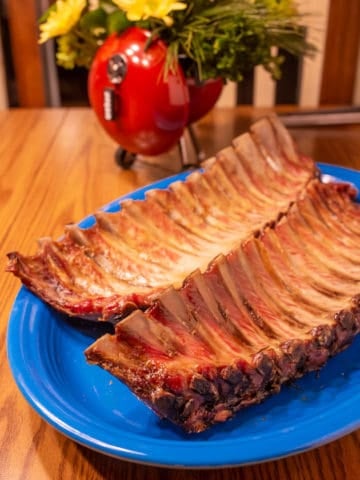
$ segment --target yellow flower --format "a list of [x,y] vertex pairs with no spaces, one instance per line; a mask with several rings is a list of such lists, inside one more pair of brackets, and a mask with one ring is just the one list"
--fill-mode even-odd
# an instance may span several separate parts
[[54,7],[50,7],[49,13],[44,23],[40,24],[40,36],[39,43],[44,43],[50,38],[65,34],[77,23],[80,18],[82,10],[86,7],[86,0],[56,0]]
[[74,68],[76,63],[76,58],[77,54],[76,50],[72,46],[72,38],[71,33],[64,35],[58,39],[58,50],[56,54],[57,63],[65,68],[70,69]]
[[127,18],[131,21],[144,20],[151,17],[162,19],[169,27],[173,23],[173,19],[169,15],[170,12],[180,10],[187,8],[186,3],[169,0],[113,0],[114,3],[127,14]]

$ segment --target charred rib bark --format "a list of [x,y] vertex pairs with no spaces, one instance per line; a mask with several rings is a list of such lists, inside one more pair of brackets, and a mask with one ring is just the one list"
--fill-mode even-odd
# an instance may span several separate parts
[[[356,255],[360,234],[353,234],[360,219],[360,207],[352,201],[353,191],[346,185],[322,185],[314,181],[308,188],[307,195],[291,206],[289,211],[280,221],[269,226],[257,237],[251,237],[227,254],[214,259],[204,273],[197,271],[188,276],[180,289],[169,288],[157,298],[151,307],[144,312],[136,311],[116,326],[115,335],[106,335],[95,342],[86,352],[88,361],[99,365],[127,384],[131,390],[158,414],[190,432],[201,432],[216,423],[226,421],[241,409],[261,401],[271,394],[279,391],[283,383],[322,367],[330,357],[347,347],[360,330],[360,265],[358,261],[350,262],[352,251]],[[351,232],[344,221],[350,218],[354,224]],[[330,226],[334,223],[345,227],[335,228],[336,236]],[[322,208],[307,209],[309,202]],[[323,226],[314,232],[314,225]]]

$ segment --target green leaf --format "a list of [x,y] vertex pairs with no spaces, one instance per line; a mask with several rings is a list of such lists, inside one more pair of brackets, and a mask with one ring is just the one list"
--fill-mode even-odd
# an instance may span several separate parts
[[101,8],[97,8],[97,9],[89,11],[84,14],[80,20],[79,24],[82,29],[93,30],[99,28],[106,28],[107,16],[106,12]]
[[107,20],[107,30],[109,34],[114,33],[120,33],[130,26],[132,23],[127,18],[125,12],[118,10],[108,15]]

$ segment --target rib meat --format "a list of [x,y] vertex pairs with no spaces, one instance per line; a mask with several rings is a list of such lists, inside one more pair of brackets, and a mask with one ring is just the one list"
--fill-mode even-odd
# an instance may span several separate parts
[[69,315],[90,319],[117,320],[136,308],[145,308],[163,291],[171,285],[178,288],[186,276],[196,269],[204,271],[213,257],[230,250],[247,236],[284,212],[317,173],[314,162],[298,154],[288,133],[276,117],[272,116],[255,123],[249,132],[235,139],[232,146],[220,151],[216,157],[205,162],[203,172],[194,172],[183,182],[175,182],[166,190],[151,190],[143,201],[127,200],[122,202],[119,213],[98,212],[94,226],[84,230],[74,225],[68,226],[62,239],[57,241],[47,238],[40,239],[37,254],[26,256],[18,252],[10,252],[8,270],[18,276],[27,287],[55,308]]
[[197,269],[187,277],[180,288],[170,287],[161,293],[145,312],[136,310],[116,326],[114,335],[106,334],[86,350],[87,360],[103,367],[129,386],[132,391],[158,414],[179,425],[189,432],[201,432],[213,424],[227,420],[243,407],[260,402],[269,395],[278,391],[283,383],[323,366],[329,357],[344,349],[360,330],[360,256],[358,247],[360,240],[360,206],[352,201],[355,192],[345,184],[322,184],[314,179],[304,193],[281,218],[224,255],[217,256],[203,273]]

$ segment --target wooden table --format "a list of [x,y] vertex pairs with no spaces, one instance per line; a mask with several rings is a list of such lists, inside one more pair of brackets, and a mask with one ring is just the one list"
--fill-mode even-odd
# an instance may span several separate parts
[[[56,109],[52,110],[16,110],[0,112],[0,179],[1,271],[4,272],[6,262],[5,253],[14,250],[19,250],[23,253],[34,253],[37,238],[47,235],[57,237],[62,233],[64,224],[79,220],[99,207],[127,192],[177,171],[180,165],[176,152],[157,159],[137,160],[130,170],[124,171],[114,163],[115,145],[101,130],[92,112],[86,109]],[[106,456],[79,445],[59,433],[39,417],[26,402],[16,387],[7,362],[5,337],[10,310],[20,283],[11,275],[2,273],[0,277],[1,306],[0,319],[1,335],[0,442],[0,479],[43,479],[135,479],[139,480],[176,479],[227,479],[238,480],[273,479],[332,480],[360,478],[360,430],[320,448],[288,458],[257,465],[240,468],[207,471],[193,470],[184,471],[137,465]],[[339,127],[305,128],[292,130],[302,152],[313,156],[316,160],[360,169],[360,124]],[[216,110],[197,125],[196,130],[200,141],[209,156],[228,144],[232,138],[246,129],[249,123],[264,112],[241,107],[237,110]]]

